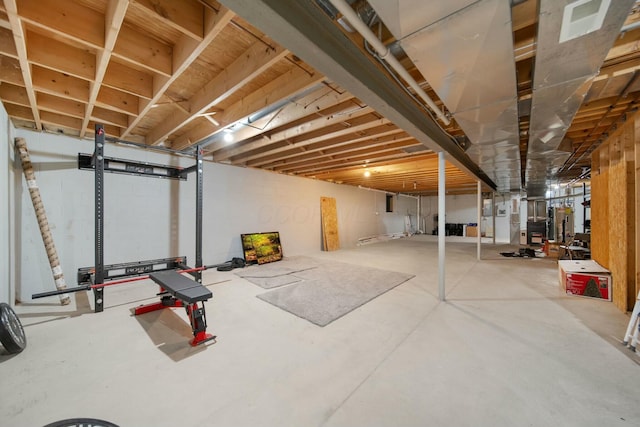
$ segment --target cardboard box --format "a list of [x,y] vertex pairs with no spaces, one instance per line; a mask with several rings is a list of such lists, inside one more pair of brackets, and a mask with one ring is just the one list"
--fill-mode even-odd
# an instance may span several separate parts
[[467,226],[466,229],[466,236],[469,237],[476,237],[478,236],[477,231],[477,226]]
[[560,244],[559,242],[551,241],[546,241],[544,247],[544,253],[545,253],[547,257],[554,258],[559,258],[560,248]]
[[568,295],[576,295],[612,301],[612,278],[610,272],[593,260],[558,260],[559,270],[559,279],[560,285]]

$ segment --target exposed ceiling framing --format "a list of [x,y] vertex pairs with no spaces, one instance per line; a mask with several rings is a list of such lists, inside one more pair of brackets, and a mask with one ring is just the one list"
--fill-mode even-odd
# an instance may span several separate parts
[[[420,86],[453,120],[446,126],[433,120],[367,50],[360,35],[348,31],[324,8],[330,1],[238,0],[104,0],[4,0],[0,5],[0,99],[15,126],[91,139],[95,123],[103,123],[109,137],[186,151],[199,144],[212,161],[406,194],[435,194],[437,189],[437,151],[446,151],[448,193],[474,193],[479,179],[485,190],[526,190],[527,168],[531,168],[531,148],[536,144],[529,130],[535,77],[541,3],[536,0],[515,1],[506,14],[510,22],[505,22],[503,0],[429,2],[433,10],[451,8],[445,17],[450,25],[432,25],[416,13],[396,19],[379,5],[387,2],[371,1],[381,19],[372,27]],[[640,26],[640,13],[625,0],[624,23],[604,28],[613,44],[608,42],[564,134],[555,145],[564,155],[551,158],[556,164],[542,180],[570,182],[588,176],[591,152],[636,108],[640,92]],[[463,76],[461,50],[451,44],[433,45],[433,37],[451,37],[455,22],[463,29],[464,21],[458,19],[473,10],[491,9],[501,7],[494,15],[514,38],[503,55],[491,55],[490,33],[474,54],[497,61],[481,65],[488,82],[492,79],[491,67],[515,71],[515,82],[503,98],[511,102],[509,129],[513,136],[508,155],[487,131],[497,123],[491,109],[477,110],[454,104],[446,89],[447,75]],[[444,54],[452,56],[430,72],[422,67],[424,61]],[[420,35],[405,39],[397,30],[413,25],[422,30]],[[432,45],[432,56],[416,57],[424,43]],[[349,2],[360,11],[373,9],[363,1]],[[396,4],[423,4],[412,0],[402,0]],[[556,66],[562,72],[562,60]]]

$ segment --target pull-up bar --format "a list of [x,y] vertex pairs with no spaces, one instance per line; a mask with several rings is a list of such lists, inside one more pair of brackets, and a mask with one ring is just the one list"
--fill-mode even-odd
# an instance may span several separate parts
[[[203,164],[201,147],[196,148],[196,164],[186,168],[179,168],[104,157],[105,133],[103,125],[95,124],[95,146],[93,155],[79,155],[79,169],[94,170],[95,182],[95,267],[78,269],[79,287],[64,290],[65,293],[94,290],[94,312],[101,312],[104,308],[104,287],[137,281],[151,278],[161,285],[161,302],[136,308],[135,313],[140,314],[167,307],[185,307],[189,316],[194,338],[190,344],[197,345],[215,339],[212,335],[206,333],[206,323],[204,302],[213,295],[202,284],[202,271],[212,266],[203,266],[202,257]],[[189,173],[196,172],[196,228],[195,268],[186,266],[186,256],[170,259],[137,262],[105,266],[104,259],[104,171],[141,176],[150,176],[185,180]],[[60,294],[60,290],[32,295],[32,299]],[[190,281],[177,273],[189,273],[194,277],[194,281]],[[111,271],[118,271],[117,278],[110,280]],[[163,270],[170,274],[163,276]]]

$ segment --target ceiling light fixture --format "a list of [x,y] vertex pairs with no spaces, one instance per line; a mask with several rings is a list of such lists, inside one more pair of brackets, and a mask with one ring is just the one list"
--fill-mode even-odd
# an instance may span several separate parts
[[369,170],[365,170],[364,172],[364,176],[367,177],[369,177],[371,174]]

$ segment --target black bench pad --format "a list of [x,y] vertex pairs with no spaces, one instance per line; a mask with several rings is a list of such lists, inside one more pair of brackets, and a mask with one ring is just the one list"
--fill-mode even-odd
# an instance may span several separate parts
[[206,301],[212,297],[212,292],[201,284],[182,275],[172,270],[158,272],[149,274],[150,278],[164,289],[177,298],[188,303],[194,303],[200,301]]

